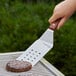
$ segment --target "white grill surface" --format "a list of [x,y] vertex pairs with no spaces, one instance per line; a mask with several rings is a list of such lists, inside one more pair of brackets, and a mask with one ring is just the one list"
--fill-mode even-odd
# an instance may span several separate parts
[[53,72],[51,71],[53,70],[49,70],[46,66],[44,66],[42,62],[38,62],[30,71],[18,73],[10,72],[6,71],[6,69],[5,68],[8,61],[16,59],[20,54],[21,53],[17,54],[10,54],[0,55],[0,76],[59,76],[57,75]]

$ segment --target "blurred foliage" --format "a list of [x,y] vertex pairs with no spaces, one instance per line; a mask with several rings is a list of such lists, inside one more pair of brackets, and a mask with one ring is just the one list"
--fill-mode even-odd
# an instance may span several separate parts
[[76,32],[75,34],[76,26],[76,22],[72,19],[70,19],[64,26],[64,27],[60,29],[60,30],[55,32],[54,41],[54,45],[53,49],[49,52],[48,53],[45,57],[50,63],[54,63],[52,64],[54,65],[60,70],[67,76],[75,76],[76,74],[75,70],[76,72],[76,50],[75,52],[76,48]]
[[[24,50],[30,46],[33,42],[41,36],[43,32],[47,29],[49,25],[48,20],[49,18],[52,14],[53,9],[55,6],[60,0],[45,0],[45,3],[44,0],[0,0],[0,52],[7,52],[20,51]],[[54,35],[54,45],[53,49],[46,54],[45,58],[67,76],[76,76],[76,45],[76,24],[75,19],[76,21],[76,16],[75,14],[65,23],[64,27],[57,31],[55,31]]]

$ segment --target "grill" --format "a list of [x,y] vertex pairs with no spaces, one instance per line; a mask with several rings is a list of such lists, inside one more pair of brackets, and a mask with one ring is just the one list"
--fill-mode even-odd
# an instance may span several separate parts
[[0,54],[0,76],[64,76],[64,74],[63,74],[51,64],[46,60],[43,58],[29,71],[25,72],[17,73],[5,71],[7,70],[5,68],[8,61],[16,59],[17,57],[23,53],[24,52],[14,52],[12,53],[4,53]]

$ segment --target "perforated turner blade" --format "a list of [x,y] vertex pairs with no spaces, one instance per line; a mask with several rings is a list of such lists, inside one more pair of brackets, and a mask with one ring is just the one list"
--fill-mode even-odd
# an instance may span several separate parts
[[16,59],[16,60],[20,60],[21,62],[21,60],[30,62],[32,65],[33,66],[45,55],[48,51],[52,49],[53,45],[53,30],[49,29],[47,29],[41,37],[37,40],[27,49],[26,50],[23,54]]

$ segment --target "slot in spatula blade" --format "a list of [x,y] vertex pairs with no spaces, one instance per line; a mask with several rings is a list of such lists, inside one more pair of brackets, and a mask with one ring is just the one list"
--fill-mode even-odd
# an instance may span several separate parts
[[52,49],[53,45],[53,30],[49,29],[47,29],[41,37],[37,40],[27,49],[26,50],[21,56],[16,59],[17,60],[21,60],[30,62],[32,65],[33,66],[45,55],[48,51]]

